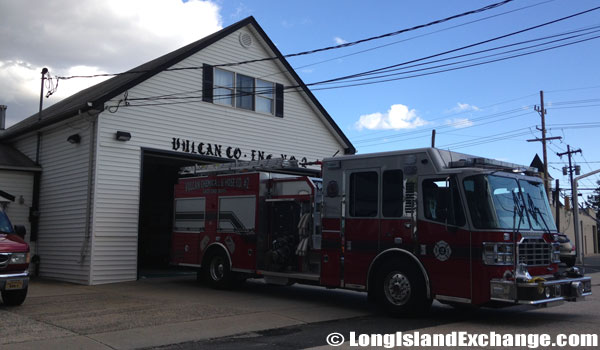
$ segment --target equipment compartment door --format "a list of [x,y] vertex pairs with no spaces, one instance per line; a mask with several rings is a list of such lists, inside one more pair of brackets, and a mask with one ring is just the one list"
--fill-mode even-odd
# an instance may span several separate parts
[[466,224],[464,208],[455,177],[437,177],[420,178],[419,210],[417,231],[420,250],[420,258],[429,274],[434,294],[462,299],[466,302],[471,300],[471,251],[470,242],[471,234]]

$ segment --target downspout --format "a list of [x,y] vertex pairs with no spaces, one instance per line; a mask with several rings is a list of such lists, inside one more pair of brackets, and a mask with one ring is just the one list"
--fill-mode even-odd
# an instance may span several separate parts
[[[81,255],[79,263],[83,264],[88,254],[92,228],[91,223],[92,209],[93,181],[94,159],[95,157],[96,129],[97,118],[99,113],[92,116],[89,145],[88,172],[86,207],[85,224],[85,236],[80,255]],[[90,269],[91,267],[91,261],[90,263]]]

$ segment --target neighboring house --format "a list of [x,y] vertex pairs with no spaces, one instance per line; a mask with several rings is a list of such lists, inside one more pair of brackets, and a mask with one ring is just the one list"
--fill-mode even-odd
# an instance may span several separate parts
[[[591,209],[579,209],[579,225],[583,239],[581,243],[584,255],[598,254],[600,251],[600,244],[598,234],[598,223],[595,212]],[[573,210],[566,210],[564,206],[560,205],[559,209],[560,213],[559,219],[560,223],[559,231],[567,235],[573,244],[575,244],[574,221]],[[556,215],[556,207],[552,205],[553,215]]]
[[[0,143],[24,154],[31,160],[39,159],[39,166],[33,164],[30,173],[38,172],[41,176],[35,187],[31,181],[32,195],[24,195],[26,206],[39,199],[39,205],[32,209],[39,214],[39,223],[34,232],[33,252],[40,256],[40,276],[84,284],[96,284],[135,280],[141,267],[164,266],[168,259],[173,207],[173,189],[179,167],[195,163],[209,163],[283,156],[312,161],[337,154],[353,154],[355,148],[290,66],[252,16],[207,37],[78,93],[44,110],[40,121],[37,114],[0,133]],[[219,65],[256,59],[253,63],[228,66]],[[1,173],[0,190],[6,173]]]
[[25,239],[29,240],[31,231],[30,218],[33,196],[33,191],[35,178],[42,169],[22,153],[11,147],[0,143],[0,203],[8,215],[13,225],[24,225],[28,233]]

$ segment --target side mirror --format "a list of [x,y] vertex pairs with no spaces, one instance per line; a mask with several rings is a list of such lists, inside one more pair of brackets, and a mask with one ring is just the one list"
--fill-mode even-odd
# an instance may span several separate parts
[[26,231],[25,226],[21,225],[15,225],[14,230],[15,228],[15,233],[20,237],[24,239],[26,234]]

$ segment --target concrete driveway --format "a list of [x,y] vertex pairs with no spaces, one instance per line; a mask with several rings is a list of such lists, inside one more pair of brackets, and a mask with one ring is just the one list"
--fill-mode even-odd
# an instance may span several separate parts
[[[493,310],[479,313],[483,318],[473,323],[465,323],[454,309],[437,305],[432,314],[421,319],[392,319],[378,315],[378,310],[367,301],[366,294],[340,290],[329,290],[319,287],[302,286],[282,287],[266,285],[260,280],[250,280],[238,289],[227,291],[213,290],[197,282],[194,275],[172,278],[149,279],[132,282],[94,286],[84,286],[40,279],[32,281],[28,298],[21,307],[6,307],[0,303],[0,349],[129,349],[159,347],[165,345],[187,343],[192,349],[205,340],[237,335],[241,344],[247,344],[243,336],[271,329],[295,326],[319,331],[362,328],[382,331],[400,327],[417,328],[424,332],[444,332],[458,327],[468,329],[481,326],[487,330],[500,314]],[[578,303],[575,308],[566,306],[548,309],[549,316],[558,311],[556,318],[567,322],[559,322],[556,331],[564,330],[569,323],[565,317],[588,313],[598,315],[598,299],[593,295],[589,301]],[[597,332],[597,323],[591,318],[576,326],[582,330]],[[522,311],[510,309],[501,312],[513,325],[515,315]],[[595,294],[599,292],[600,272],[592,275]],[[527,319],[541,321],[545,317],[530,313]],[[540,330],[553,328],[543,321]],[[324,321],[337,321],[333,323],[310,324]],[[305,334],[305,338],[312,338],[311,334]],[[207,348],[212,348],[213,343],[209,342]],[[319,333],[319,341],[325,338]]]
[[131,349],[172,344],[316,322],[349,318],[370,314],[376,311],[367,301],[366,294],[304,286],[283,287],[267,286],[261,281],[250,281],[237,290],[221,291],[211,289],[197,282],[193,276],[184,277],[140,280],[133,282],[94,286],[84,286],[38,279],[31,282],[28,298],[21,307],[6,307],[0,303],[0,349]]

